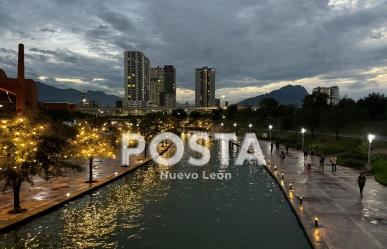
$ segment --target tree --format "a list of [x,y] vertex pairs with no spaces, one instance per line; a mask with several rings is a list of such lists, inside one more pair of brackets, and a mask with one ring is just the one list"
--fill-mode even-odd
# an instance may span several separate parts
[[160,132],[173,131],[175,131],[177,123],[179,125],[178,118],[173,115],[169,116],[160,115],[159,113],[149,113],[142,117],[141,123],[138,128],[140,133],[144,138],[145,142],[145,146],[144,155],[146,158],[147,154],[147,148],[150,141],[152,137],[156,134]]
[[323,93],[317,92],[315,92],[311,94],[304,97],[303,101],[303,105],[301,110],[298,114],[299,120],[301,123],[306,124],[311,131],[312,137],[313,139],[315,129],[318,127],[322,119],[322,114],[324,110],[328,107],[327,101],[328,97],[328,95]]
[[339,104],[340,105],[329,106],[325,111],[323,116],[323,120],[328,120],[330,125],[331,125],[335,128],[335,132],[336,140],[340,139],[339,138],[339,131],[340,127],[341,127],[347,123],[350,118],[346,109],[344,108]]
[[238,106],[234,104],[235,105],[232,105],[228,106],[226,113],[226,115],[227,119],[231,119],[235,117],[234,116],[238,113]]
[[20,190],[23,182],[28,182],[32,184],[32,178],[39,173],[42,165],[36,161],[36,154],[38,150],[37,146],[45,129],[44,125],[33,125],[26,119],[22,117],[17,117],[13,119],[7,119],[1,120],[0,127],[0,180],[3,179],[5,181],[4,192],[8,187],[12,188],[14,197],[13,210],[9,211],[11,213],[19,213],[27,210],[20,207]]
[[76,138],[72,140],[71,144],[73,145],[73,154],[75,158],[85,159],[88,161],[89,173],[89,179],[87,182],[91,183],[96,182],[93,179],[92,172],[94,165],[94,159],[99,157],[100,158],[114,158],[113,148],[110,142],[109,138],[102,128],[98,128],[89,123],[85,121],[77,124],[77,133]]
[[295,117],[297,109],[297,107],[293,105],[279,105],[277,109],[277,114],[280,125],[281,130],[291,130],[296,128],[295,125]]
[[383,119],[385,118],[386,109],[387,105],[387,99],[384,94],[376,93],[372,93],[367,96],[367,97],[363,98],[358,101],[359,106],[366,109],[369,116],[372,120]]
[[41,139],[37,145],[36,160],[39,164],[41,169],[42,178],[47,181],[54,177],[62,176],[66,168],[77,170],[79,173],[83,169],[78,165],[66,160],[70,157],[65,152],[68,147],[68,141],[62,136],[58,136],[53,134],[49,134],[41,137]]
[[318,92],[313,92],[312,94],[308,95],[305,96],[303,100],[303,107],[306,108],[312,108],[316,109],[319,108],[323,108],[327,107],[328,103],[327,101],[329,96],[327,94]]
[[273,98],[269,97],[266,97],[259,101],[259,106],[265,111],[265,115],[268,116],[274,116],[279,104],[278,101]]

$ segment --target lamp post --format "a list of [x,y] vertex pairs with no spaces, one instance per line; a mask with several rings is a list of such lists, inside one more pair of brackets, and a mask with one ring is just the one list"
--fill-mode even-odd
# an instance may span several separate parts
[[249,124],[250,134],[252,131],[252,124],[251,123]]
[[237,123],[232,124],[234,125],[235,129],[235,134],[237,134]]
[[222,121],[221,125],[222,129],[222,133],[224,130],[224,123]]
[[269,134],[270,142],[272,142],[272,131],[273,125],[270,124],[269,127]]
[[371,134],[368,134],[368,140],[369,144],[368,149],[368,165],[370,168],[371,164],[371,147],[372,143],[375,138],[375,135]]
[[304,151],[304,135],[306,131],[306,129],[304,128],[301,129],[302,137],[302,151]]

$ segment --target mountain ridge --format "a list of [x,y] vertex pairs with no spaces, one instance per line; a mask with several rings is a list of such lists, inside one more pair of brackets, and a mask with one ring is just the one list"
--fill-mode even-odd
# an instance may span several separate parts
[[237,103],[237,105],[246,106],[258,106],[260,101],[265,98],[269,97],[273,98],[279,102],[279,104],[288,105],[292,104],[293,105],[301,105],[304,97],[309,94],[305,88],[303,86],[299,85],[290,85],[290,84],[275,90],[271,91],[271,92],[255,96],[255,97],[248,98],[241,101]]
[[[48,85],[41,82],[36,82],[38,91],[38,100],[41,102],[68,102],[77,104],[81,103],[81,97],[82,91],[76,90],[71,88],[67,88],[63,89]],[[115,95],[107,94],[101,91],[97,91],[88,90],[86,93],[86,98],[89,100],[97,101],[101,106],[105,106],[114,107],[117,100],[121,100],[123,99]]]

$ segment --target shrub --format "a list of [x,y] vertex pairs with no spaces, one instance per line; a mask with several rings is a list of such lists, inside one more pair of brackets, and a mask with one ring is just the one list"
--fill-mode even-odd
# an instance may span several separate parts
[[374,158],[373,162],[372,160],[372,172],[374,173],[375,177],[376,180],[381,183],[387,185],[387,156],[385,155],[377,155]]

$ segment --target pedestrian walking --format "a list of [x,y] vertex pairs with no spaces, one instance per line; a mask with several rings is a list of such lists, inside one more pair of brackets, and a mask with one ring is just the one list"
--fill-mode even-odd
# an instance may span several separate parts
[[320,172],[324,172],[324,167],[325,157],[322,155],[320,155],[320,159],[319,162],[320,160],[319,168]]
[[272,141],[270,145],[271,149],[270,151],[271,155],[273,151],[273,146],[274,146]]
[[307,160],[308,158],[308,153],[306,149],[304,149],[304,160]]
[[285,144],[286,155],[287,154],[288,156],[288,152],[289,148],[288,144]]
[[282,162],[285,158],[285,154],[284,151],[281,151],[281,155],[280,155]]
[[279,142],[276,142],[275,144],[276,148],[276,152],[279,152],[280,146]]
[[332,169],[332,172],[336,172],[337,170],[337,157],[335,156],[331,156],[330,161]]
[[311,159],[307,159],[309,160],[306,160],[306,167],[307,173],[310,177],[311,176],[312,170],[312,163]]
[[361,197],[363,194],[363,190],[365,186],[366,182],[366,178],[363,172],[361,173],[360,173],[359,177],[358,175],[357,183],[359,187]]

